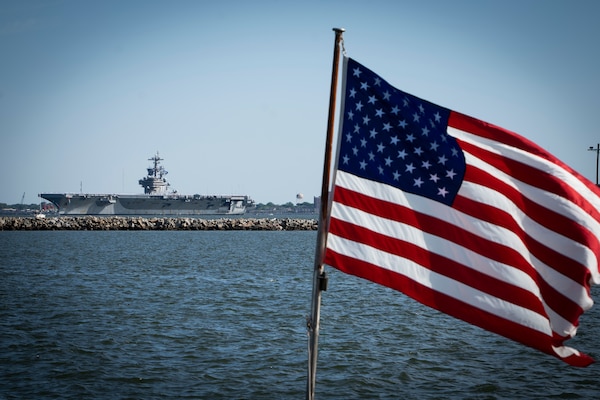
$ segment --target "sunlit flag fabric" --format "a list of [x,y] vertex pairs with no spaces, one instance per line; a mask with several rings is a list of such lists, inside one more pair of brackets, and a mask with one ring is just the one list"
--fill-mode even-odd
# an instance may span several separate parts
[[581,314],[593,305],[589,285],[600,283],[598,264],[600,228],[600,190],[592,183],[532,142],[512,132],[428,102],[398,90],[354,60],[346,58],[344,62],[344,92],[338,152],[325,255],[325,264],[400,291],[433,308],[561,359],[574,366],[588,366],[594,359],[562,343],[575,335]]

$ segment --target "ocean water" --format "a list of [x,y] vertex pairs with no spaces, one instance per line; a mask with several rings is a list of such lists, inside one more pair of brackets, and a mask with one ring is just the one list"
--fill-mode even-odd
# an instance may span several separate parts
[[[316,232],[184,232],[56,231],[52,232],[0,232],[0,399],[296,399],[305,397],[308,340],[305,326],[310,307],[312,272]],[[329,268],[329,290],[323,294],[316,393],[319,399],[599,399],[600,363],[581,369],[567,366],[558,360],[431,310],[396,292]],[[569,344],[600,360],[600,305],[584,314],[577,337]],[[597,287],[593,298],[600,299]]]

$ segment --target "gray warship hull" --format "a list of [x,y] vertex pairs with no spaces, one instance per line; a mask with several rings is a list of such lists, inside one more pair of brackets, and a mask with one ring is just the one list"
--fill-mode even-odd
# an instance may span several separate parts
[[153,163],[147,170],[147,176],[137,181],[144,189],[144,194],[135,195],[115,194],[100,194],[46,193],[38,195],[56,205],[60,215],[118,215],[141,216],[147,215],[158,216],[228,215],[234,215],[245,214],[246,208],[254,206],[254,202],[247,196],[230,195],[226,196],[216,195],[181,195],[174,191],[168,192],[169,184],[165,178],[168,173],[161,164],[162,159],[157,152],[155,156],[147,159]]
[[167,195],[156,195],[146,194],[142,195],[98,194],[46,193],[38,195],[52,203],[58,208],[59,215],[120,215],[141,216],[145,215],[160,216],[190,216],[213,215],[237,215],[244,214],[247,208],[254,203],[248,196],[227,196],[179,195],[175,194]]

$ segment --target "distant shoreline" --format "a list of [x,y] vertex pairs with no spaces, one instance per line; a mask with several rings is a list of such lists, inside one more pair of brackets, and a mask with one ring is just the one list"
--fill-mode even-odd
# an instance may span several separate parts
[[45,218],[27,217],[0,217],[0,231],[77,230],[81,231],[90,230],[148,230],[187,230],[210,231],[256,230],[265,231],[316,231],[318,227],[317,219],[292,218],[221,218],[209,219],[185,217],[125,217],[109,216],[105,217],[93,216],[69,217],[62,216]]

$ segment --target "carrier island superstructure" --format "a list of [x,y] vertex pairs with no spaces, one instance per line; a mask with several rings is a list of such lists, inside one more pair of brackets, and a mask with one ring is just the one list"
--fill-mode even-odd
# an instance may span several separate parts
[[123,215],[142,216],[146,215],[167,216],[222,215],[235,215],[244,214],[247,209],[254,206],[254,202],[248,195],[183,195],[169,190],[169,184],[165,178],[167,172],[161,164],[162,159],[158,153],[148,160],[153,162],[147,169],[147,176],[137,181],[144,189],[144,194],[107,194],[43,193],[38,195],[56,205],[60,215]]

